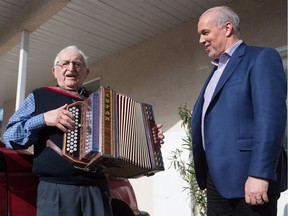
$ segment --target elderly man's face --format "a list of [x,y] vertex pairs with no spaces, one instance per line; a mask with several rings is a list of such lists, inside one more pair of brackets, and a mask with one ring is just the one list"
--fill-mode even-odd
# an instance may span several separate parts
[[59,59],[56,65],[53,67],[52,72],[57,81],[57,84],[62,88],[68,90],[77,90],[82,87],[84,81],[87,77],[89,73],[89,69],[88,68],[87,69],[82,56],[80,53],[73,51],[70,50],[59,55]]

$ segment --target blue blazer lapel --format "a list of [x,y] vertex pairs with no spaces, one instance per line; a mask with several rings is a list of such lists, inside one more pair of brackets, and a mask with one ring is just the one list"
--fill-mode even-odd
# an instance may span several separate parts
[[220,79],[216,87],[211,100],[211,102],[223,87],[233,72],[234,72],[238,65],[241,61],[245,51],[246,45],[247,44],[243,43],[239,45],[239,46],[232,55],[231,58],[226,66]]

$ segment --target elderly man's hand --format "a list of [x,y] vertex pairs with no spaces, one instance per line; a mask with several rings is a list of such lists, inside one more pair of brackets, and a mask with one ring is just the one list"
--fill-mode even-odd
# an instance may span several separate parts
[[57,127],[64,132],[67,132],[68,129],[74,129],[74,117],[72,113],[67,110],[66,111],[67,105],[66,103],[65,105],[59,108],[44,113],[44,119],[45,121],[47,126],[55,126]]
[[156,126],[156,130],[157,134],[160,144],[164,144],[164,139],[165,137],[162,130],[161,129],[163,125],[161,124],[157,124]]

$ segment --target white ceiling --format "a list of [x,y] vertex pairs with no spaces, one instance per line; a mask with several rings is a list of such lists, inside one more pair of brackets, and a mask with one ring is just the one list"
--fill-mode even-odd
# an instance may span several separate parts
[[198,18],[201,13],[208,8],[213,6],[226,4],[230,0],[70,0],[0,0],[0,93],[0,107],[6,101],[16,97],[16,89],[18,74],[18,67],[19,55],[21,44],[21,31],[24,29],[29,32],[29,52],[27,74],[27,93],[33,89],[47,84],[53,82],[53,78],[51,74],[51,69],[54,58],[58,51],[66,46],[74,44],[84,51],[90,59],[87,60],[91,63],[127,49],[145,40],[147,40],[161,33],[174,28],[192,19]]

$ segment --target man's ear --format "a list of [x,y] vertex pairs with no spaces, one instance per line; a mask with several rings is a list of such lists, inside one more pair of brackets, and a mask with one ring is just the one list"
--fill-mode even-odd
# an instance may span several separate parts
[[233,34],[233,27],[232,23],[228,22],[225,24],[226,36],[229,37]]
[[90,71],[87,67],[85,72],[86,74],[85,80],[86,79],[90,72]]
[[55,71],[55,67],[53,67],[51,71],[55,79],[57,79],[57,76]]

